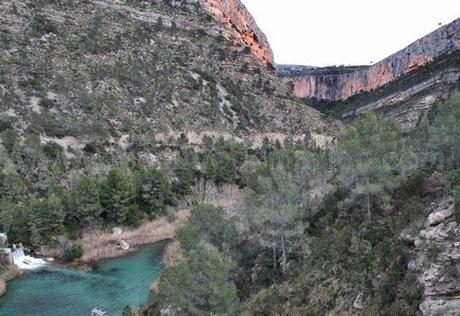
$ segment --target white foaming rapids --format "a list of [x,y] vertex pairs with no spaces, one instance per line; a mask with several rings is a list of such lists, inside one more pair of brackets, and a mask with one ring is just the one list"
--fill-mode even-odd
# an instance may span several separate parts
[[16,250],[11,252],[11,255],[13,259],[13,262],[16,266],[22,270],[36,270],[42,268],[48,264],[46,261],[41,259],[32,257],[27,255],[25,255],[24,250],[21,248],[17,248]]

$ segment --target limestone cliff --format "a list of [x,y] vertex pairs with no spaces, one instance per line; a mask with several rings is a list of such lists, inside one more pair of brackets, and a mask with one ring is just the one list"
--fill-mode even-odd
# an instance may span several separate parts
[[321,68],[281,65],[278,70],[284,81],[292,87],[296,96],[302,98],[312,98],[322,100],[344,100],[361,93],[375,90],[434,61],[438,58],[452,53],[460,49],[460,18],[442,27],[413,43],[409,46],[372,66],[352,67],[335,67]]
[[429,214],[424,229],[415,236],[403,236],[403,238],[412,244],[414,250],[415,258],[408,264],[408,268],[419,275],[419,281],[422,285],[423,290],[422,295],[422,302],[420,306],[420,310],[423,315],[459,315],[460,307],[460,281],[458,267],[460,260],[460,227],[453,215],[455,206],[452,199],[443,198],[439,201],[435,201],[428,209]]
[[219,21],[223,23],[227,30],[226,36],[237,42],[242,43],[250,48],[253,54],[262,62],[266,64],[274,64],[274,59],[272,51],[266,37],[262,31],[260,30],[252,16],[240,0],[201,0],[202,5]]

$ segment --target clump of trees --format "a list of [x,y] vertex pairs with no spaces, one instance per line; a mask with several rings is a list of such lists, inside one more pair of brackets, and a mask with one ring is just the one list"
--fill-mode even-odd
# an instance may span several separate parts
[[202,315],[211,313],[235,315],[239,314],[240,306],[235,285],[231,277],[235,267],[233,260],[227,255],[232,247],[235,247],[238,242],[235,223],[226,218],[223,210],[210,205],[198,205],[192,209],[190,220],[188,225],[179,231],[177,237],[181,246],[180,250],[183,254],[180,261],[166,267],[161,277],[159,291],[153,298],[149,309],[183,315]]
[[[230,142],[205,140],[202,151],[192,159],[201,166],[194,175],[217,184],[229,182],[246,187],[250,192],[245,215],[238,219],[240,230],[220,209],[207,205],[199,205],[193,210],[189,224],[178,232],[177,239],[180,254],[171,266],[167,267],[161,279],[159,292],[152,299],[146,311],[154,313],[167,311],[188,314],[210,314],[223,312],[214,302],[227,306],[227,310],[258,315],[288,314],[317,315],[347,309],[345,302],[354,300],[359,293],[365,294],[365,311],[370,314],[417,315],[422,293],[415,274],[407,269],[411,251],[398,236],[408,226],[423,222],[424,215],[420,211],[426,202],[421,193],[431,172],[441,169],[447,175],[449,194],[458,195],[460,184],[456,149],[460,147],[460,136],[457,132],[459,99],[456,95],[439,106],[438,114],[431,123],[405,136],[394,123],[372,112],[366,113],[349,124],[333,146],[323,151],[313,148],[308,139],[301,142],[272,143],[266,139],[258,149],[247,147],[236,151]],[[221,166],[230,166],[231,175],[218,175]],[[221,291],[216,289],[217,284],[226,291],[229,301],[220,300]],[[436,159],[417,159],[414,163],[413,156],[422,157],[421,153],[429,153]],[[217,271],[208,266],[208,261],[220,269]],[[450,159],[438,159],[439,154]]]
[[317,182],[315,180],[325,176],[318,163],[314,163],[310,157],[290,157],[284,150],[273,154],[267,167],[258,178],[258,183],[252,196],[249,215],[250,222],[262,246],[270,248],[273,254],[273,266],[275,270],[280,267],[283,275],[287,275],[289,260],[293,257],[302,257],[306,253],[304,248],[303,237],[305,233],[306,225],[305,219],[311,214],[314,203],[311,192]]
[[19,177],[14,173],[5,173],[0,175],[0,191],[1,195],[0,208],[1,229],[7,232],[12,242],[19,242],[34,245],[52,244],[56,236],[69,233],[74,236],[73,232],[110,225],[135,225],[145,218],[152,218],[164,215],[166,207],[172,204],[174,199],[169,178],[164,170],[156,167],[152,167],[139,170],[130,176],[123,170],[119,168],[112,168],[102,180],[84,175],[76,177],[71,186],[67,189],[57,184],[52,186],[48,194],[41,196],[35,195],[28,198],[23,191],[15,190],[23,186]]
[[401,132],[394,122],[379,118],[374,112],[370,111],[359,118],[348,126],[343,136],[339,138],[335,153],[338,159],[338,183],[344,187],[349,188],[349,197],[355,207],[364,203],[367,212],[368,220],[372,219],[372,210],[376,207],[387,207],[390,202],[392,192],[399,187],[402,171],[397,169],[401,166],[401,159],[403,151],[403,141]]

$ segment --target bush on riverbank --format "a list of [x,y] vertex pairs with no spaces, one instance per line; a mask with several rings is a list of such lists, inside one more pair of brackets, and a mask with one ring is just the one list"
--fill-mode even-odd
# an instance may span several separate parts
[[83,254],[83,248],[81,244],[79,243],[72,242],[69,246],[64,249],[64,260],[68,262],[71,262],[75,260],[80,258]]

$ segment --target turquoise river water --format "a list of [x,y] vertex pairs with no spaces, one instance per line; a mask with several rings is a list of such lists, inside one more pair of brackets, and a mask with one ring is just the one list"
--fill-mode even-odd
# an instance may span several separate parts
[[139,252],[129,256],[104,261],[96,265],[92,271],[85,272],[69,268],[60,268],[52,266],[37,272],[28,272],[23,276],[8,283],[7,294],[0,301],[0,316],[90,316],[92,308],[99,307],[107,311],[107,316],[121,315],[124,307],[129,304],[136,307],[146,302],[150,285],[158,277],[162,267],[161,258],[165,243],[161,243],[141,249]]

